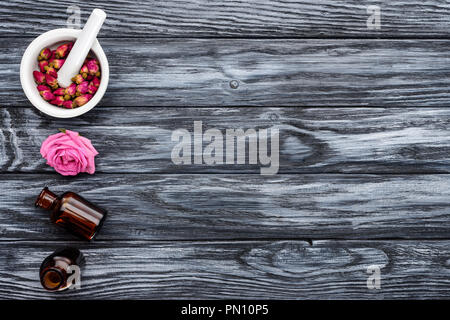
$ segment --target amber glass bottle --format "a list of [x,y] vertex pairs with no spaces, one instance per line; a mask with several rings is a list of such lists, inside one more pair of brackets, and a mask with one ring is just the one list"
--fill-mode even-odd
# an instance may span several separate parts
[[67,270],[69,266],[77,265],[81,269],[85,262],[84,257],[80,251],[76,248],[66,247],[57,250],[43,261],[40,268],[40,280],[43,287],[48,290],[53,291],[61,291],[68,288],[70,284],[67,280],[72,272],[68,273]]
[[72,192],[67,192],[59,197],[45,187],[41,192],[38,197],[35,204],[39,207],[51,211],[51,221],[65,228],[72,233],[82,238],[89,240],[93,239],[102,225],[106,217],[107,212],[91,203],[77,194]]

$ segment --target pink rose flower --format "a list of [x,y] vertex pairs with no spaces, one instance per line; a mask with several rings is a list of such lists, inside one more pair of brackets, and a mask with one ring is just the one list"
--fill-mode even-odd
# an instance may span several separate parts
[[94,158],[98,153],[91,143],[89,139],[81,136],[76,132],[68,130],[64,130],[66,131],[49,136],[43,143],[40,150],[41,155],[47,160],[47,164],[54,168],[59,174],[66,176],[74,176],[81,172],[86,172],[92,175],[95,171],[95,165]]

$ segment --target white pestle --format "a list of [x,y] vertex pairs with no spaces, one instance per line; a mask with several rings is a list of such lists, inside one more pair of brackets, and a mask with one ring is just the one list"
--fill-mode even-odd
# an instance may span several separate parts
[[88,19],[84,27],[76,41],[72,49],[66,59],[64,64],[58,72],[58,82],[61,87],[66,88],[72,83],[72,78],[77,74],[78,74],[93,44],[102,25],[106,18],[106,13],[100,9],[94,9]]

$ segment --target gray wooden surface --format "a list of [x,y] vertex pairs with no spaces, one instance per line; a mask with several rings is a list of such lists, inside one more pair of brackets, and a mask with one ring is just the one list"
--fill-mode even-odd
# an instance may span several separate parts
[[193,133],[193,120],[202,121],[204,129],[216,128],[224,132],[229,128],[278,128],[280,133],[280,173],[450,173],[450,109],[442,108],[261,108],[254,107],[242,108],[151,108],[126,107],[98,108],[76,119],[51,119],[40,116],[35,108],[0,108],[2,133],[0,137],[4,147],[0,149],[0,172],[54,172],[45,163],[39,152],[40,145],[52,131],[48,128],[69,128],[89,137],[100,153],[96,162],[98,172],[107,173],[194,173],[222,173],[226,172],[243,173],[259,173],[261,165],[248,165],[248,151],[245,165],[175,165],[171,159],[172,148],[179,142],[171,142],[172,131],[181,127]]
[[[64,0],[46,0],[42,1],[22,0],[10,0],[3,3],[0,12],[4,21],[0,27],[0,32],[6,36],[35,36],[52,29],[66,26],[67,15],[63,14],[67,7],[75,5],[81,9],[82,22],[86,20],[90,11],[97,6],[105,9],[109,15],[105,25],[101,32],[101,37],[112,37],[116,36],[141,38],[158,37],[265,37],[342,38],[358,37],[363,38],[439,38],[448,38],[450,34],[450,22],[448,18],[448,0],[371,0],[367,1],[353,0],[292,0],[288,1],[270,0],[171,0],[159,1],[137,0],[104,0],[100,1],[80,0],[76,1]],[[368,5],[377,5],[381,7],[382,28],[378,30],[368,30],[366,24],[368,16],[367,9]]]
[[434,175],[368,175],[320,174],[316,175],[282,174],[268,177],[255,174],[97,174],[93,176],[82,175],[76,178],[65,178],[50,174],[6,174],[1,179],[4,191],[0,233],[6,239],[49,239],[50,234],[53,239],[71,238],[64,231],[48,223],[49,213],[33,207],[36,196],[44,185],[49,185],[56,193],[63,193],[67,187],[81,192],[87,198],[108,209],[110,214],[98,239],[174,240],[272,238],[308,238],[370,239],[391,238],[440,239],[448,236],[449,221],[448,200],[450,196],[450,176],[446,174]]
[[[111,78],[107,93],[98,108],[74,120],[47,118],[32,107],[21,90],[18,74],[22,53],[35,36],[54,28],[65,27],[70,1],[12,1],[0,4],[0,222],[0,299],[174,299],[178,298],[311,299],[450,298],[450,163],[449,26],[450,1],[206,1],[77,1],[84,22],[92,7],[105,8],[109,16],[99,38],[110,62]],[[181,127],[193,131],[193,120],[202,120],[205,128],[278,128],[280,132],[280,172],[274,176],[259,176],[259,165],[174,165],[171,160],[171,132]],[[97,242],[82,243],[50,223],[46,212],[34,208],[34,198],[45,184],[58,193],[72,189],[111,211]],[[76,130],[90,138],[99,152],[96,174],[65,178],[55,173],[38,154],[42,141],[61,127]],[[88,257],[81,290],[54,294],[43,291],[38,280],[38,268],[44,257],[63,244],[79,246]],[[367,30],[367,5],[381,6],[381,30]],[[369,290],[366,285],[368,265],[381,266],[381,290]],[[239,81],[238,89],[230,87],[231,80]]]
[[[107,94],[100,105],[107,106],[197,107],[250,106],[304,106],[319,107],[323,106],[423,107],[428,106],[447,107],[450,99],[448,69],[450,61],[450,43],[445,40],[304,39],[191,39],[126,39],[100,39],[110,61],[111,76]],[[2,105],[15,107],[28,105],[19,82],[19,64],[24,51],[32,39],[24,38],[14,38],[0,43],[1,65],[0,81]],[[232,80],[239,81],[239,87],[234,89],[229,85]]]
[[[45,293],[40,286],[37,271],[42,255],[49,254],[54,250],[55,242],[46,240],[41,242],[33,241],[3,241],[0,247],[0,264],[5,265],[0,272],[0,298],[15,299],[96,299],[141,298],[166,299],[180,298],[217,299],[322,299],[326,297],[345,299],[437,299],[448,294],[450,268],[448,260],[450,241],[318,241],[311,244],[301,241],[270,241],[144,242],[134,241],[96,242],[94,246],[83,243],[68,243],[81,248],[86,255],[87,262],[81,289],[62,293]],[[383,276],[381,283],[383,290],[368,290],[366,286],[366,268],[372,264],[380,265]]]

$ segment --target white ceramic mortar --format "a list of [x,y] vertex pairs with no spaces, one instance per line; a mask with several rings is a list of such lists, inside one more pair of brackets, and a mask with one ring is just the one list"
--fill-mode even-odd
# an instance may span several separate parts
[[47,32],[34,39],[27,48],[22,59],[20,69],[20,78],[22,87],[29,101],[39,110],[48,115],[59,118],[70,118],[78,116],[87,112],[93,108],[99,103],[107,89],[109,78],[109,66],[107,58],[97,39],[95,39],[91,48],[91,52],[95,55],[99,62],[101,70],[100,85],[97,91],[93,96],[91,100],[84,105],[73,109],[68,109],[61,107],[55,106],[44,100],[40,95],[33,77],[33,71],[39,70],[37,58],[41,50],[47,47],[53,50],[62,43],[71,41],[75,42],[82,30],[68,29],[56,29]]

